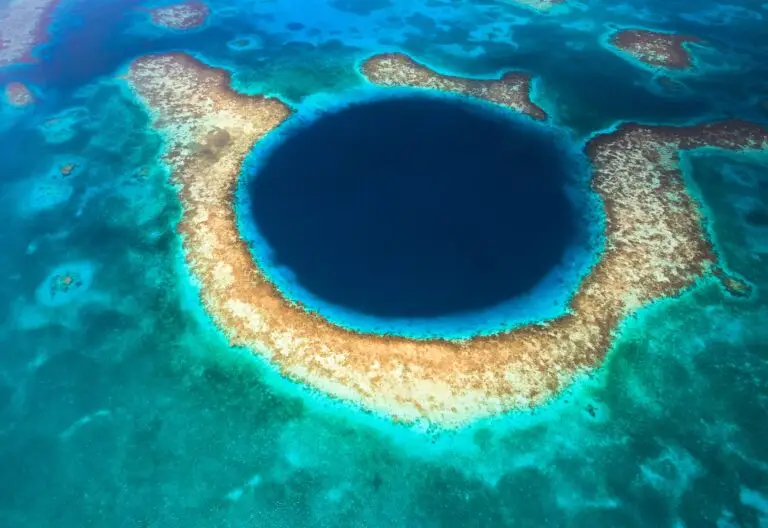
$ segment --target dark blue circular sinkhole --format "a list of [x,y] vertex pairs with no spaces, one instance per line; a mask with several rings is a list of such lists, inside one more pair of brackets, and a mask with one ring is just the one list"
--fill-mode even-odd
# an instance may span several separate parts
[[431,318],[485,310],[530,292],[562,262],[570,247],[583,239],[584,222],[566,189],[573,184],[574,159],[544,126],[458,99],[411,96],[368,101],[326,113],[282,138],[259,164],[257,172],[240,191],[247,194],[248,217],[269,249],[268,267],[290,271],[291,279],[314,297],[345,310],[380,318]]

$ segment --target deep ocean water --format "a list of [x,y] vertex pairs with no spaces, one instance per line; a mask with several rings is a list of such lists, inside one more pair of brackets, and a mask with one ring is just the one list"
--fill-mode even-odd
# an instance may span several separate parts
[[[286,131],[286,139],[267,146],[274,160],[254,150],[249,185],[238,189],[238,206],[268,203],[252,215],[277,264],[291,266],[282,287],[322,315],[351,327],[385,333],[465,335],[504,325],[509,318],[493,321],[510,295],[537,291],[531,304],[506,306],[518,318],[532,317],[523,307],[559,312],[578,278],[600,250],[592,234],[591,204],[580,201],[585,167],[560,167],[558,156],[540,156],[536,135],[526,136],[529,178],[525,192],[501,196],[496,187],[521,183],[498,178],[504,154],[482,139],[485,130],[500,142],[506,132],[517,146],[523,121],[452,108],[450,98],[412,104],[407,118],[384,102],[344,106],[346,94],[369,90],[355,66],[374,53],[401,51],[440,71],[471,77],[492,77],[511,69],[534,75],[532,97],[550,116],[544,127],[574,158],[589,135],[626,121],[671,125],[734,117],[768,124],[768,4],[758,1],[649,0],[643,3],[571,0],[543,14],[510,0],[452,2],[437,0],[207,1],[208,20],[195,30],[172,30],[151,24],[147,9],[161,4],[144,0],[59,0],[29,61],[0,66],[0,85],[24,82],[36,100],[29,106],[0,105],[0,366],[0,527],[462,526],[757,527],[768,525],[768,240],[768,159],[705,149],[686,157],[686,182],[703,207],[707,228],[727,268],[748,280],[757,292],[747,299],[730,298],[712,281],[654,304],[622,323],[605,365],[549,405],[444,431],[426,424],[394,424],[287,380],[249,352],[231,347],[203,310],[176,231],[181,206],[162,157],[164,145],[147,112],[119,79],[125,65],[138,55],[180,50],[232,73],[236,90],[273,95],[314,116],[317,99],[344,107]],[[439,269],[471,280],[473,298],[443,286],[449,278],[431,273],[452,254],[445,238],[417,248],[429,270],[409,266],[401,276],[415,282],[413,306],[385,287],[386,275],[362,276],[359,267],[371,252],[346,250],[363,225],[374,230],[397,202],[403,222],[414,220],[425,202],[434,206],[432,233],[456,214],[467,234],[460,241],[519,271],[508,284],[483,290],[473,265],[490,281],[494,268],[487,260],[452,263]],[[605,35],[627,26],[698,35],[706,45],[692,47],[695,70],[676,73],[651,71],[607,48]],[[353,192],[372,195],[365,210],[337,209],[338,217],[302,216],[318,206],[317,194],[338,194],[356,173],[330,170],[322,159],[340,144],[333,120],[358,119],[366,134],[340,137],[363,143],[348,158],[351,170],[368,162],[374,168]],[[418,145],[413,164],[443,164],[452,177],[439,199],[416,174],[371,161],[385,144],[366,140],[400,118],[408,122],[404,135],[386,134],[384,140]],[[418,245],[421,234],[392,224],[393,244]],[[268,177],[280,163],[295,164],[290,181]],[[479,180],[490,187],[464,187],[465,174],[485,165]],[[415,186],[406,194],[384,177],[384,169]],[[439,315],[406,330],[397,317]],[[316,230],[310,244],[298,245],[295,226]],[[455,115],[427,136],[417,127]],[[329,267],[297,269],[308,258],[322,258]],[[528,229],[503,229],[494,219],[513,225],[529,221]],[[546,226],[550,245],[533,236]],[[452,296],[431,305],[435,290]],[[461,139],[455,127],[478,127]],[[377,129],[366,121],[377,105]],[[1,9],[34,0],[5,0]],[[3,41],[10,23],[0,15]],[[573,179],[573,189],[562,186],[560,177]]]
[[592,224],[587,164],[577,146],[528,118],[455,97],[434,97],[406,90],[395,96],[357,94],[336,110],[308,108],[309,119],[300,113],[266,146],[256,145],[240,189],[241,229],[252,242],[256,260],[287,297],[345,327],[369,332],[421,336],[465,337],[511,327],[523,321],[545,319],[566,310],[565,303],[591,261],[599,232]]

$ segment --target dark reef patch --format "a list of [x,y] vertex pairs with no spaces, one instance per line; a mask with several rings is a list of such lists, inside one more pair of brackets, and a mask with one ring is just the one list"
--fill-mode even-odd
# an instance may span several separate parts
[[754,209],[745,214],[745,219],[748,224],[761,227],[764,226],[768,226],[768,210],[758,209]]
[[433,317],[487,309],[531,291],[543,278],[561,263],[568,248],[579,240],[586,228],[567,192],[575,166],[549,131],[525,118],[514,118],[465,101],[421,96],[406,96],[356,104],[323,116],[291,134],[269,154],[247,189],[256,227],[271,250],[269,266],[287,269],[302,288],[330,303],[368,315],[383,317]]
[[337,10],[362,16],[366,16],[378,10],[381,10],[392,6],[392,2],[389,0],[370,0],[366,2],[361,2],[354,0],[332,0],[329,4]]

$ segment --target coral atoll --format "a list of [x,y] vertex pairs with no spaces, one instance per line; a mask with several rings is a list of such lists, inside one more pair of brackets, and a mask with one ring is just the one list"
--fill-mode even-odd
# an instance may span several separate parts
[[688,42],[699,43],[700,39],[694,36],[659,32],[637,29],[625,29],[614,33],[611,37],[611,43],[614,47],[640,61],[651,68],[665,68],[682,70],[691,68],[693,64],[691,56],[684,44]]
[[[679,162],[681,151],[711,146],[732,151],[768,148],[768,131],[756,125],[735,121],[679,128],[630,124],[593,136],[584,149],[593,164],[592,188],[605,205],[605,250],[572,297],[568,313],[548,321],[519,327],[507,333],[459,341],[423,340],[362,334],[336,326],[290,302],[264,277],[239,233],[233,202],[241,167],[252,146],[290,116],[293,110],[277,99],[239,94],[231,88],[229,75],[183,54],[145,56],[133,62],[124,78],[149,109],[157,128],[167,137],[167,162],[179,187],[183,213],[179,226],[187,261],[200,285],[200,295],[207,310],[234,345],[245,346],[274,364],[285,375],[334,396],[403,421],[425,420],[450,428],[477,418],[540,404],[568,386],[576,377],[600,364],[610,347],[619,321],[652,301],[675,295],[721,268],[716,254],[702,224],[702,212],[685,187]],[[401,55],[370,58],[361,68],[374,84],[427,86],[467,94],[541,117],[524,92],[528,85],[515,80],[517,91],[509,89],[504,81],[480,81],[441,76]]]

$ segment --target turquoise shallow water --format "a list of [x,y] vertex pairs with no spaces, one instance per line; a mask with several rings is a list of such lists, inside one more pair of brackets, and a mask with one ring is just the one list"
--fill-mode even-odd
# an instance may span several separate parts
[[[181,209],[165,168],[158,162],[163,146],[143,107],[128,95],[118,76],[129,59],[145,52],[183,49],[210,63],[233,70],[235,87],[249,93],[271,93],[300,106],[307,96],[362,87],[355,65],[374,52],[403,50],[441,70],[482,77],[517,68],[536,75],[534,99],[550,113],[552,123],[579,139],[624,119],[670,124],[734,116],[767,122],[758,101],[767,98],[766,5],[647,1],[643,6],[601,1],[573,2],[547,16],[504,2],[331,1],[212,2],[208,25],[190,33],[171,33],[149,26],[138,1],[64,0],[54,13],[50,42],[36,50],[40,63],[0,68],[0,81],[26,81],[39,100],[32,108],[16,109],[4,104],[0,124],[0,236],[2,240],[0,298],[0,525],[13,527],[468,526],[762,526],[768,523],[768,327],[768,265],[768,227],[749,220],[768,207],[767,158],[706,151],[687,157],[687,178],[707,214],[707,224],[727,265],[756,286],[754,298],[734,301],[713,282],[650,307],[625,323],[604,367],[546,408],[481,422],[449,434],[424,425],[394,425],[280,378],[267,364],[227,345],[200,306],[175,230]],[[627,25],[700,34],[712,47],[695,50],[699,71],[677,77],[684,90],[668,92],[656,76],[601,46],[606,30]],[[50,296],[51,278],[63,269],[79,282],[64,295]],[[59,166],[75,162],[73,174],[62,177]],[[245,35],[251,44],[242,50],[231,44]]]

